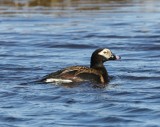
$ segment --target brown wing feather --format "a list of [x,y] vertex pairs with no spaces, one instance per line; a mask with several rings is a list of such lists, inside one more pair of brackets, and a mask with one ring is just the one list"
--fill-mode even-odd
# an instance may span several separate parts
[[78,77],[85,80],[90,80],[91,81],[104,83],[104,79],[101,72],[97,70],[90,68],[82,66],[71,66],[73,67],[69,67],[68,70],[73,70],[71,71],[76,70],[76,72],[74,76],[74,77]]
[[68,67],[58,71],[50,74],[44,77],[43,80],[47,79],[48,78],[56,78],[71,79],[75,81],[81,81],[85,80],[90,81],[88,80],[93,81],[97,81],[103,83],[104,83],[104,80],[102,75],[101,72],[91,68],[83,66],[70,66],[72,67]]

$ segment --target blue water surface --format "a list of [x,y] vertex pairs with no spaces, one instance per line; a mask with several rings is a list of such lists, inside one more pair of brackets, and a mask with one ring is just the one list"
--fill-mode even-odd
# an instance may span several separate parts
[[[58,1],[28,0],[19,1],[13,0],[1,0],[0,5],[0,97],[0,127],[133,127],[137,126],[142,127],[160,127],[160,28],[160,0],[105,0],[89,0],[85,1],[81,0]],[[89,66],[91,53],[96,49],[105,47],[110,48],[116,54],[122,57],[122,61],[112,61],[105,64],[109,74],[112,78],[111,82],[103,89],[97,89],[93,88],[87,83],[76,87],[70,88],[53,84],[38,83],[34,82],[47,74],[58,70],[67,66],[78,65],[82,65]]]

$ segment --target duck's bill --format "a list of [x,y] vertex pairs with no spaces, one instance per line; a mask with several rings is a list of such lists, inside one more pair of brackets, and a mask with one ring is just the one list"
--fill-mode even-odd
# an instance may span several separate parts
[[122,58],[119,56],[115,55],[115,60],[120,60]]
[[121,57],[113,54],[112,55],[109,59],[110,60],[120,60],[121,58]]

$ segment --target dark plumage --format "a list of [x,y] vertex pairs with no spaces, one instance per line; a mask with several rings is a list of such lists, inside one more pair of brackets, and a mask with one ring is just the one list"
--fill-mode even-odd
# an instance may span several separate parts
[[87,81],[98,84],[105,84],[110,81],[109,80],[109,79],[107,71],[104,66],[103,63],[110,60],[115,60],[120,59],[120,57],[115,55],[108,49],[104,48],[100,48],[100,49],[95,50],[92,54],[90,62],[90,67],[80,66],[73,66],[65,68],[56,72],[54,72],[44,77],[41,81],[46,82],[64,83],[72,83],[85,82]]

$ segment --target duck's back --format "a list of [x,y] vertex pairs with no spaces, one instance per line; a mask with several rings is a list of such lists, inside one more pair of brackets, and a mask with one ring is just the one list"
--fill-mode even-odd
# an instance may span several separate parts
[[101,72],[92,68],[81,66],[70,66],[72,67],[68,67],[58,71],[50,74],[44,77],[41,81],[48,82],[55,82],[66,83],[79,82],[83,82],[88,81],[98,83],[104,83],[104,79]]

